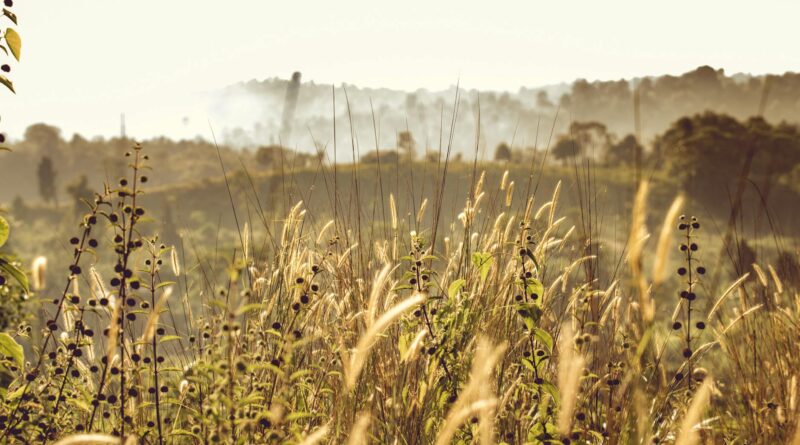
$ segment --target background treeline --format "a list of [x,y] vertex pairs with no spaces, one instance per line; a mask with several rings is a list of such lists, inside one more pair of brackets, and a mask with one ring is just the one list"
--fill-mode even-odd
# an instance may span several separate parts
[[[604,123],[597,121],[574,121],[561,133],[555,135],[549,147],[520,147],[501,141],[490,154],[490,159],[523,175],[533,166],[545,165],[548,170],[561,169],[568,175],[574,165],[589,161],[623,183],[633,183],[636,158],[640,159],[642,175],[662,182],[671,191],[684,190],[715,214],[724,215],[743,176],[748,182],[747,193],[764,206],[777,206],[783,213],[790,212],[800,193],[800,131],[796,125],[757,117],[740,120],[728,115],[708,112],[679,118],[644,145],[632,134],[617,135]],[[32,208],[53,209],[78,203],[81,198],[91,197],[91,190],[119,177],[126,166],[122,153],[134,142],[129,138],[89,139],[76,135],[65,141],[59,129],[45,124],[31,125],[14,152],[6,154],[0,168],[0,201],[13,206],[21,216]],[[268,192],[284,193],[286,178],[291,178],[291,187],[308,188],[323,164],[329,166],[335,161],[330,151],[324,149],[310,154],[275,145],[265,145],[250,149],[234,149],[228,146],[218,147],[202,139],[174,141],[164,138],[141,141],[158,162],[159,175],[153,175],[151,185],[155,192],[173,195],[180,201],[180,195],[221,185],[220,157],[229,172],[244,171],[253,177],[281,178],[282,188]],[[401,170],[411,163],[437,163],[441,156],[438,150],[423,150],[414,133],[404,130],[398,134],[394,146],[376,151],[367,149],[357,152],[359,163]],[[455,152],[449,160],[470,165],[475,156]],[[622,201],[631,196],[617,196]],[[369,176],[370,167],[362,175]]]
[[[610,132],[621,136],[635,132],[634,104],[637,94],[641,139],[647,143],[681,117],[711,111],[743,119],[759,113],[770,122],[786,121],[797,124],[800,119],[800,74],[790,72],[779,75],[753,76],[746,74],[727,75],[723,70],[703,66],[678,76],[667,75],[609,81],[592,81],[584,80],[535,88],[521,88],[515,93],[459,89],[459,111],[455,117],[452,113],[456,88],[438,91],[422,89],[410,92],[380,88],[361,88],[346,84],[333,90],[331,85],[301,82],[295,101],[287,101],[287,93],[293,81],[276,78],[244,82],[222,89],[212,101],[211,112],[212,120],[224,128],[222,139],[233,146],[250,148],[280,142],[295,149],[310,152],[316,147],[327,146],[331,152],[336,141],[340,159],[351,159],[351,128],[361,152],[393,146],[402,130],[414,133],[420,150],[436,150],[449,133],[449,124],[455,121],[454,150],[467,156],[475,151],[476,124],[481,123],[478,147],[482,155],[489,158],[494,148],[503,141],[518,147],[544,146],[554,125],[556,134],[566,132],[573,121],[601,121]],[[292,103],[293,128],[288,131],[283,126],[287,102]],[[333,139],[334,114],[338,135]]]

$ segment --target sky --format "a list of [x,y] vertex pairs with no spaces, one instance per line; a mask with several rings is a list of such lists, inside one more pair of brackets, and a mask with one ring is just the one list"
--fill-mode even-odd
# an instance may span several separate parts
[[[800,40],[799,1],[680,0],[560,1],[433,1],[327,0],[323,1],[219,0],[13,0],[23,44],[21,64],[14,63],[10,74],[18,95],[0,94],[0,131],[19,138],[30,123],[45,122],[59,126],[67,137],[76,132],[87,136],[119,134],[120,113],[125,113],[129,133],[139,138],[161,135],[176,137],[208,136],[204,94],[240,81],[290,76],[293,71],[302,71],[304,81],[411,90],[421,88],[444,90],[458,81],[468,89],[506,91],[571,81],[577,78],[609,80],[647,75],[678,74],[706,64],[730,73],[779,73],[798,70],[797,45]],[[192,116],[193,125],[186,125],[183,116]]]

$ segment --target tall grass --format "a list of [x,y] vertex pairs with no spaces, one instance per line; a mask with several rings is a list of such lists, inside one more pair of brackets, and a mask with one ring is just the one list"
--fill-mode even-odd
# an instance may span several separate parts
[[[131,153],[131,176],[97,195],[81,224],[64,289],[57,297],[47,297],[42,333],[29,337],[23,328],[12,337],[32,350],[21,364],[3,352],[2,367],[10,382],[0,396],[0,442],[8,443],[117,443],[125,441],[153,444],[266,443],[482,443],[797,443],[798,400],[800,295],[766,263],[759,280],[736,279],[721,295],[706,295],[701,277],[690,273],[683,285],[693,299],[680,298],[679,279],[666,274],[683,249],[689,269],[698,271],[693,220],[673,230],[685,198],[678,197],[659,226],[648,226],[648,185],[642,184],[634,202],[628,240],[619,260],[629,266],[611,277],[603,274],[589,228],[577,229],[559,214],[560,183],[549,196],[522,195],[506,175],[495,185],[476,170],[461,213],[448,222],[441,213],[441,189],[414,208],[402,209],[392,193],[388,197],[390,221],[362,221],[362,212],[336,208],[344,199],[332,199],[329,213],[295,204],[282,219],[280,231],[255,231],[246,223],[224,273],[213,273],[203,259],[187,257],[182,247],[163,245],[155,234],[146,232],[146,214],[140,199],[148,159],[138,145]],[[112,254],[113,277],[101,277],[94,259],[101,248]],[[319,164],[327,183],[331,172]]]

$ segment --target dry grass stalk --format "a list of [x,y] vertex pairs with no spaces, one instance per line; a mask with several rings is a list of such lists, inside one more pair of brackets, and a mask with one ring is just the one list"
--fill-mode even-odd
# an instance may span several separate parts
[[707,408],[710,402],[713,386],[713,380],[709,375],[703,382],[694,395],[691,403],[681,422],[680,428],[674,445],[696,445],[700,440],[700,436],[696,428]]
[[672,237],[672,230],[684,203],[684,199],[682,195],[678,195],[675,199],[670,207],[664,220],[658,241],[652,275],[653,285],[656,286],[663,282],[666,268],[668,253]]
[[306,437],[297,445],[314,445],[320,443],[327,435],[330,429],[329,425],[327,424],[322,426]]
[[635,198],[632,215],[632,221],[630,235],[628,242],[628,262],[632,272],[633,279],[638,289],[639,302],[642,316],[645,321],[652,321],[655,311],[654,305],[647,289],[647,284],[642,269],[642,252],[647,238],[646,221],[646,211],[647,199],[649,187],[647,182],[643,181],[640,185]]
[[37,291],[41,291],[46,287],[46,283],[45,279],[47,266],[47,258],[43,256],[39,256],[34,259],[31,268],[31,283],[33,290]]
[[346,444],[349,445],[362,445],[368,443],[368,433],[371,417],[369,412],[361,412],[358,416],[350,432],[348,440]]
[[713,315],[714,315],[724,302],[730,294],[745,282],[749,276],[749,273],[745,273],[730,285],[722,294],[717,300],[714,305],[709,312],[707,318],[710,321]]
[[[468,381],[455,402],[451,407],[437,436],[436,445],[444,445],[449,444],[460,425],[475,414],[479,414],[480,420],[484,421],[491,416],[497,404],[497,400],[494,396],[487,393],[488,389],[493,387],[492,376],[495,366],[506,350],[506,344],[495,346],[485,339],[479,339]],[[488,433],[482,433],[480,437],[485,441]]]
[[122,444],[122,440],[118,437],[104,434],[79,434],[66,437],[54,443],[54,445],[93,445],[108,444],[113,445]]
[[561,405],[558,413],[557,422],[557,428],[560,434],[564,435],[568,435],[571,429],[574,410],[577,404],[578,397],[580,390],[580,379],[584,366],[584,358],[576,352],[573,342],[573,331],[570,323],[565,323],[562,328],[559,338],[558,347],[559,356],[558,361],[558,383]]
[[345,369],[345,381],[346,385],[350,390],[354,387],[371,349],[378,337],[393,321],[425,300],[424,295],[417,293],[396,305],[381,316],[361,337],[349,357],[344,357],[342,361],[348,363]]

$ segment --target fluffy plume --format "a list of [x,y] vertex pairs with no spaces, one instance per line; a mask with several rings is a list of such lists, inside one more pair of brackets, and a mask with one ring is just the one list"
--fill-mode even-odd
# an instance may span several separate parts
[[369,353],[379,335],[396,319],[419,304],[423,302],[425,298],[422,294],[418,293],[399,303],[385,313],[374,323],[369,328],[361,337],[349,358],[345,357],[343,362],[347,363],[345,370],[345,378],[346,386],[351,389],[355,386],[359,375],[365,363]]
[[66,437],[58,441],[53,445],[90,445],[111,444],[115,445],[123,443],[119,437],[103,434],[79,434]]
[[47,262],[47,258],[43,256],[37,256],[33,261],[31,269],[32,277],[31,283],[33,290],[40,291],[44,289],[46,285],[45,277],[46,275]]
[[371,420],[369,412],[361,412],[357,418],[351,430],[347,443],[347,445],[362,445],[368,442],[367,434]]
[[573,333],[570,324],[565,323],[559,336],[558,350],[559,354],[558,369],[558,383],[561,405],[558,415],[557,426],[559,433],[566,435],[570,432],[574,410],[576,405],[580,387],[580,379],[584,364],[584,359],[580,355],[576,353],[573,343]]
[[496,364],[506,350],[506,344],[497,346],[493,345],[486,339],[479,339],[468,382],[449,411],[436,439],[436,445],[444,445],[449,444],[460,425],[469,418],[477,414],[479,415],[481,434],[481,443],[487,444],[487,439],[491,437],[489,429],[492,422],[492,416],[497,403],[497,398],[489,392],[494,385],[492,375]]
[[679,195],[675,199],[670,207],[664,220],[657,244],[656,254],[653,269],[653,284],[657,285],[663,282],[667,260],[673,226],[683,206],[684,200],[683,196]]
[[696,445],[700,439],[699,435],[695,427],[700,421],[710,401],[712,391],[713,381],[711,377],[706,377],[699,389],[697,390],[687,411],[682,421],[675,445]]

